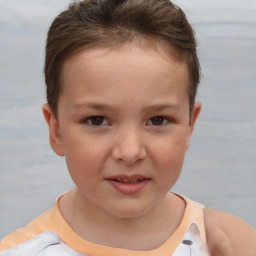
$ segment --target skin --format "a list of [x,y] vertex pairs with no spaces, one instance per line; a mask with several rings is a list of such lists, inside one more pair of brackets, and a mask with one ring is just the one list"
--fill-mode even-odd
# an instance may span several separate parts
[[256,230],[252,227],[240,219],[227,213],[222,212],[211,209],[205,209],[204,215],[205,217],[206,234],[207,240],[207,244],[211,255],[216,256],[239,256],[243,255],[248,256],[256,256]]
[[[201,109],[201,103],[195,103],[193,112],[190,116],[187,88],[189,83],[187,67],[172,56],[169,51],[161,46],[152,44],[149,40],[135,44],[127,44],[111,49],[98,49],[85,50],[67,60],[64,64],[62,71],[62,89],[58,105],[58,121],[47,104],[43,106],[44,115],[49,127],[51,147],[59,155],[65,157],[70,174],[75,183],[76,187],[70,191],[60,200],[59,207],[64,217],[75,232],[83,238],[92,242],[114,247],[136,250],[151,250],[157,248],[166,241],[178,226],[184,213],[185,205],[183,200],[168,192],[176,182],[180,174],[184,158],[195,123]],[[118,191],[112,184],[113,177],[125,177],[132,179],[144,178],[147,182],[138,192],[129,194]],[[218,235],[212,236],[208,230],[215,230],[214,222],[223,217],[221,213],[212,213],[210,209],[205,211],[207,233],[211,252],[215,253],[218,246]],[[155,232],[159,234],[156,239]]]

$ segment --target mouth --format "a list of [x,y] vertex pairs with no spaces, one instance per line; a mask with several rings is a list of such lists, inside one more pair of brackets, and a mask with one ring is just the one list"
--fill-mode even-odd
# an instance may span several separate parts
[[148,178],[133,179],[124,179],[116,178],[118,179],[113,179],[113,181],[124,183],[131,183],[135,184],[143,181]]
[[123,193],[124,194],[132,194],[140,192],[147,184],[151,179],[151,178],[146,177],[139,175],[135,175],[131,176],[121,175],[123,176],[117,175],[119,176],[114,176],[106,178],[106,179],[113,188],[119,192]]
[[107,177],[106,180],[111,180],[116,182],[127,183],[137,183],[141,182],[145,180],[150,180],[150,178],[145,176],[139,175],[135,175],[137,174],[129,176],[127,175],[118,175]]

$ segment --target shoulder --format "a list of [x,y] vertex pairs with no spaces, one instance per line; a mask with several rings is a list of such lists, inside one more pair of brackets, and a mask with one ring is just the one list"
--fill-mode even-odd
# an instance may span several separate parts
[[223,255],[228,256],[230,255],[235,256],[256,256],[256,230],[248,224],[242,220],[230,214],[206,208],[204,211],[205,224],[206,232],[207,244],[212,255],[219,256]]
[[28,240],[18,244],[12,247],[2,248],[2,250],[0,250],[0,256],[2,255],[19,256],[23,256],[27,255],[34,256],[53,255],[57,256],[72,255],[77,255],[75,251],[74,251],[63,242],[62,241],[57,234],[49,232],[44,232]]
[[24,227],[18,229],[9,234],[0,241],[0,251],[7,250],[5,249],[13,248],[27,241],[32,239],[45,232],[49,232],[53,230],[53,226],[51,216],[51,211],[50,209],[33,220]]

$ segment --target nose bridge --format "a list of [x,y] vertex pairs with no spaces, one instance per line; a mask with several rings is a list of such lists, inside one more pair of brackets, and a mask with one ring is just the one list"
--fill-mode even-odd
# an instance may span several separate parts
[[113,150],[113,155],[116,160],[121,160],[129,164],[131,164],[146,157],[146,151],[145,142],[143,138],[143,134],[141,130],[137,127],[134,125],[129,125],[124,127],[120,127],[117,132],[117,134],[115,146]]

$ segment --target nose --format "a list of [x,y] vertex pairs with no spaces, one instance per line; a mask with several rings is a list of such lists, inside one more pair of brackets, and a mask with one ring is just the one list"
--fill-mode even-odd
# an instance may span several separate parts
[[130,165],[135,163],[146,158],[147,154],[146,150],[146,146],[142,137],[143,137],[141,133],[136,129],[130,127],[119,132],[117,136],[116,137],[115,145],[113,149],[112,154],[113,158],[118,161],[122,161],[127,164]]

